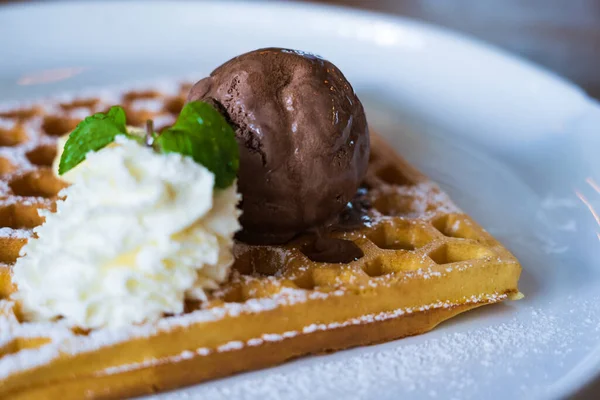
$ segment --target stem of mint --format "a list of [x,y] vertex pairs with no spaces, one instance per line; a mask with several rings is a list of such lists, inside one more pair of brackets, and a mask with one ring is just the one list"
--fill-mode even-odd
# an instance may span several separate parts
[[153,147],[154,138],[153,137],[154,128],[153,124],[153,120],[149,119],[146,122],[146,126],[145,145],[148,147]]

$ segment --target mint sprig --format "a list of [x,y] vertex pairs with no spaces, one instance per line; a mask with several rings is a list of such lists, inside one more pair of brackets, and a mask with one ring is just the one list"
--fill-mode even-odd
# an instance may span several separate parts
[[225,188],[231,185],[236,178],[239,165],[239,151],[234,131],[224,118],[214,107],[207,103],[199,101],[194,101],[185,105],[180,114],[175,124],[162,132],[154,142],[156,147],[164,153],[176,152],[188,156],[203,165],[215,175],[215,188]]
[[98,151],[114,141],[117,135],[125,135],[137,141],[142,145],[147,145],[162,153],[178,153],[190,157],[198,163],[204,166],[215,175],[215,188],[225,188],[231,185],[236,177],[239,165],[239,153],[234,131],[221,114],[213,107],[207,103],[196,101],[188,103],[184,106],[175,124],[158,135],[153,132],[151,120],[147,125],[148,132],[145,138],[129,134],[127,130],[125,111],[121,106],[113,106],[106,114],[98,113],[84,119],[70,135],[65,145],[59,164],[59,174],[62,175],[85,160],[86,154],[91,151]]
[[80,163],[85,160],[86,154],[90,151],[96,151],[104,147],[113,142],[115,137],[120,134],[127,134],[125,110],[119,106],[112,106],[106,114],[102,113],[97,113],[84,119],[71,133],[65,145],[59,164],[59,175],[62,175],[76,166]]

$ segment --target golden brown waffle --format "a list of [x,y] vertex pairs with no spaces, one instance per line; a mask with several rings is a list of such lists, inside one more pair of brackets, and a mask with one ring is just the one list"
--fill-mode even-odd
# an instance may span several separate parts
[[51,208],[64,183],[53,176],[50,166],[55,155],[55,139],[71,130],[82,117],[120,103],[127,109],[128,121],[137,126],[152,117],[158,126],[170,123],[181,108],[188,85],[177,88],[145,91],[109,92],[100,97],[48,101],[0,113],[0,389],[0,397],[15,399],[117,398],[163,390],[244,371],[274,365],[299,356],[376,343],[428,331],[442,321],[466,310],[520,296],[516,285],[522,268],[511,254],[466,215],[460,212],[441,190],[403,160],[378,137],[372,137],[372,152],[367,181],[371,223],[361,229],[333,234],[356,242],[365,256],[349,264],[312,263],[301,251],[308,238],[300,238],[285,246],[261,246],[235,245],[236,262],[230,281],[209,295],[209,302],[188,304],[186,314],[166,317],[156,323],[119,330],[75,331],[60,323],[26,323],[19,321],[18,307],[10,301],[10,269],[33,227],[41,223],[37,208]]

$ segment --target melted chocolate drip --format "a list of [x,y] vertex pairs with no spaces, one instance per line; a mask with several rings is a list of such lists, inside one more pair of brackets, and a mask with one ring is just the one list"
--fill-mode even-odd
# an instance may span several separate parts
[[354,198],[348,203],[346,207],[339,216],[337,222],[330,227],[330,230],[337,230],[346,231],[359,229],[370,223],[370,218],[367,213],[371,206],[366,196],[367,194],[367,190],[364,186],[358,189],[358,190]]
[[362,258],[364,254],[360,248],[352,241],[343,239],[329,237],[330,232],[335,231],[347,231],[359,229],[363,227],[370,222],[370,218],[367,213],[370,205],[366,197],[367,193],[367,189],[361,186],[352,201],[348,203],[345,209],[339,216],[336,223],[330,225],[316,230],[316,237],[314,241],[303,248],[303,253],[310,259],[315,262],[338,263],[348,263]]
[[365,255],[360,248],[353,242],[349,240],[320,236],[318,234],[316,240],[303,248],[303,253],[311,260],[316,262],[333,263],[349,263],[361,258]]

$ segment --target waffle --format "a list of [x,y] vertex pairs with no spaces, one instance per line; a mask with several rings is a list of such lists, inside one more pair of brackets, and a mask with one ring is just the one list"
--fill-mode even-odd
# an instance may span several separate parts
[[151,117],[159,127],[171,123],[182,107],[189,84],[151,90],[95,92],[93,97],[61,98],[0,111],[0,387],[0,398],[23,399],[117,398],[156,392],[249,370],[275,365],[296,357],[376,343],[426,332],[445,320],[473,308],[520,296],[517,285],[521,269],[517,260],[489,234],[458,209],[438,187],[404,161],[378,136],[372,136],[372,151],[366,183],[370,222],[358,230],[333,232],[336,237],[353,240],[365,256],[348,264],[313,263],[303,252],[309,239],[303,236],[284,246],[251,246],[238,243],[234,249],[236,261],[229,281],[213,292],[205,302],[186,304],[186,314],[164,317],[159,322],[115,330],[101,329],[89,332],[70,328],[63,323],[22,323],[17,306],[8,297],[14,289],[10,279],[11,267],[35,226],[43,222],[36,212],[38,208],[52,209],[60,190],[66,185],[51,172],[57,138],[73,129],[79,120],[93,112],[104,111],[112,104],[123,104],[131,125],[141,125]]

